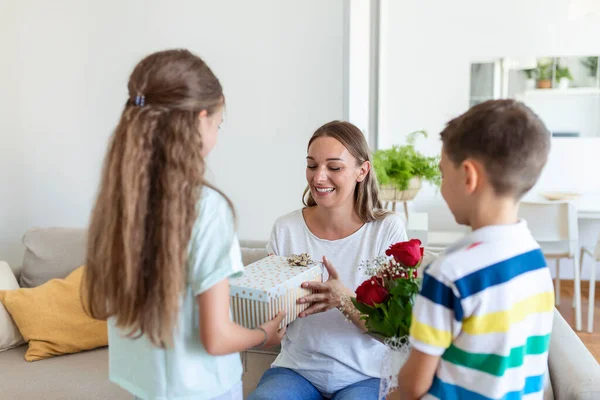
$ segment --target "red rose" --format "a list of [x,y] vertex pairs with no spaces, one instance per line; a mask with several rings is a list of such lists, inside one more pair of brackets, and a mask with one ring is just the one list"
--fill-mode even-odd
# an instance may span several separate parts
[[412,239],[406,242],[400,242],[393,245],[384,253],[389,256],[393,256],[396,261],[402,265],[408,267],[414,267],[418,265],[422,259],[424,250],[421,246],[421,241],[417,239]]
[[387,290],[383,285],[383,281],[381,278],[373,277],[368,280],[364,281],[356,290],[357,300],[358,301],[369,306],[375,306],[376,303],[379,304],[383,303],[388,298],[389,294]]

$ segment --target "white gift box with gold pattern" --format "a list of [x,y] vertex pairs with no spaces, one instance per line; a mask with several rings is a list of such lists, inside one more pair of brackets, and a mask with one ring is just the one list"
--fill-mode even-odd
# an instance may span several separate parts
[[322,282],[323,276],[323,265],[319,263],[303,266],[289,265],[287,257],[271,255],[246,266],[244,276],[230,280],[230,303],[234,321],[247,328],[252,329],[272,319],[280,311],[286,311],[286,315],[282,323],[281,328],[295,320],[300,312],[308,308],[310,304],[297,304],[298,299],[312,293],[313,291],[301,288],[302,283],[308,281]]

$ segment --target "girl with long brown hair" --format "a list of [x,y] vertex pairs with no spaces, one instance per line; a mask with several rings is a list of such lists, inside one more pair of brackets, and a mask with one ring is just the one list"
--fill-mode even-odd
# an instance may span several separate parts
[[243,272],[239,243],[234,228],[233,205],[222,193],[208,184],[204,177],[204,159],[215,145],[224,107],[224,96],[220,82],[202,59],[185,50],[169,50],[151,54],[139,62],[129,78],[128,89],[129,96],[107,152],[97,200],[91,217],[82,300],[92,316],[99,319],[108,319],[110,379],[137,397],[145,399],[241,399],[241,364],[238,352],[256,346],[269,347],[279,343],[286,329],[278,330],[283,314],[253,331],[237,325],[230,320],[228,279]]

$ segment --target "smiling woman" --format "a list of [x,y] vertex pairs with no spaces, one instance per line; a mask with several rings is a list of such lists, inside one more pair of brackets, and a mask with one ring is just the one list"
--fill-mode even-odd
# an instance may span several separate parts
[[[379,199],[376,177],[371,171],[372,165],[369,149],[363,134],[358,128],[349,122],[333,121],[320,127],[313,135],[308,144],[307,169],[306,175],[308,184],[303,196],[303,202],[308,207],[313,207],[320,203],[324,208],[342,202],[352,206],[362,223],[373,221],[384,217],[389,213],[382,209]],[[331,187],[323,186],[324,182],[334,183]],[[335,196],[329,196],[336,191]]]
[[[329,276],[325,283],[304,283],[303,287],[313,289],[313,294],[299,300],[300,303],[310,303],[310,307],[301,313],[298,319],[288,326],[287,335],[282,342],[282,349],[272,368],[267,371],[248,400],[289,398],[306,399],[329,397],[368,400],[378,398],[381,366],[386,350],[385,346],[365,334],[364,322],[346,308],[353,307],[350,298],[355,297],[355,290],[366,278],[365,272],[359,268],[361,261],[383,255],[391,244],[406,240],[406,232],[401,217],[383,209],[379,200],[376,177],[372,168],[369,149],[363,134],[358,128],[347,122],[333,121],[318,128],[308,143],[306,172],[307,184],[303,197],[305,208],[280,217],[274,224],[268,252],[283,256],[306,253],[314,260],[323,260]],[[344,314],[348,314],[352,324],[347,323]]]

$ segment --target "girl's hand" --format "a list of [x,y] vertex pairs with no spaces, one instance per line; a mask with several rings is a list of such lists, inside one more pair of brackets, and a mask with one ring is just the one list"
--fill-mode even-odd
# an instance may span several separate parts
[[286,327],[279,329],[281,322],[287,313],[281,310],[272,320],[267,322],[260,326],[267,334],[267,341],[260,347],[266,349],[279,345],[282,339],[286,332]]
[[313,303],[310,307],[299,314],[300,319],[301,318],[340,306],[342,296],[355,296],[354,292],[344,286],[339,279],[339,275],[331,263],[323,256],[323,263],[329,274],[328,280],[324,283],[314,282],[304,282],[301,288],[310,289],[317,292],[298,299],[297,304]]

